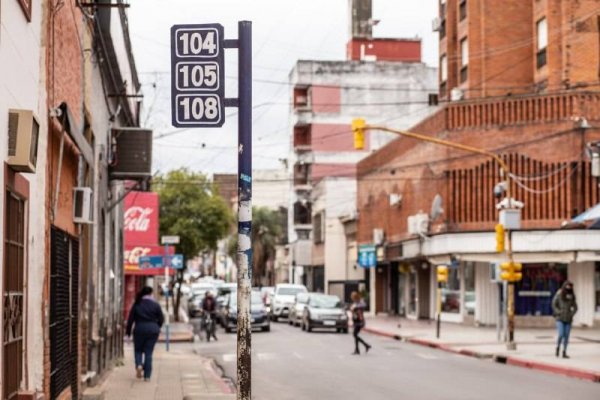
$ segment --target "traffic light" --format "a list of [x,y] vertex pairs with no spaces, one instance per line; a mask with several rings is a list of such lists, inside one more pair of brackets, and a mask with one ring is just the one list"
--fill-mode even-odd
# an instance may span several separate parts
[[446,283],[448,280],[448,267],[444,265],[440,266],[437,266],[437,282],[440,283]]
[[357,118],[352,121],[352,130],[354,134],[354,148],[358,150],[364,149],[364,130],[366,123],[364,119],[360,118]]
[[495,227],[496,237],[496,251],[499,253],[504,252],[505,248],[505,230],[503,225],[498,223]]
[[501,263],[501,279],[510,282],[514,282],[522,280],[522,264],[512,261]]

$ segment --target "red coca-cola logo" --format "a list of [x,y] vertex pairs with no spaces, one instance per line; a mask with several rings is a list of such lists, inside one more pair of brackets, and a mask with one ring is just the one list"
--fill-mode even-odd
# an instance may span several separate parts
[[125,262],[126,264],[135,265],[139,264],[139,258],[150,254],[152,249],[148,247],[135,247],[133,248],[125,251],[125,256],[124,254]]
[[147,232],[150,226],[151,221],[149,217],[153,212],[153,208],[133,206],[125,211],[124,216],[124,231]]

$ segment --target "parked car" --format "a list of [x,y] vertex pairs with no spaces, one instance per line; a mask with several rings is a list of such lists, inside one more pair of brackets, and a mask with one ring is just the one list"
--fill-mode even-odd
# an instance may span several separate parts
[[[260,329],[263,331],[270,331],[270,321],[261,297],[260,292],[252,291],[251,294],[251,325],[252,329]],[[234,291],[227,296],[227,302],[224,308],[224,314],[226,323],[225,326],[225,331],[228,333],[234,331],[237,326],[237,296]]]
[[194,318],[198,317],[202,315],[202,302],[205,296],[206,291],[203,293],[199,293],[191,296],[188,300],[188,315],[190,318]]
[[301,293],[307,293],[308,291],[304,285],[290,284],[278,284],[275,288],[275,292],[273,296],[270,313],[271,319],[276,322],[281,317],[288,317],[291,308],[294,304],[296,294]]
[[224,310],[227,300],[227,296],[232,293],[234,296],[237,292],[237,283],[224,283],[217,289],[217,293],[216,302],[217,302],[216,309],[216,314],[218,323],[225,329],[226,323],[224,312]]
[[190,295],[192,296],[200,294],[204,295],[207,291],[209,291],[213,294],[217,293],[216,287],[214,284],[206,282],[196,282],[191,285],[191,290]]
[[296,295],[295,302],[293,306],[291,307],[288,318],[288,324],[295,326],[300,326],[305,308],[309,298],[310,293],[301,292]]
[[311,294],[304,310],[301,325],[302,329],[310,332],[316,328],[336,329],[337,332],[348,333],[348,318],[345,307],[338,296],[319,294]]

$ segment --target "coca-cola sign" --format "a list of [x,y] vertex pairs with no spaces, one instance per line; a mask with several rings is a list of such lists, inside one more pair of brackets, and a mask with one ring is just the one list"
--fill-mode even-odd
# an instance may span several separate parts
[[158,244],[158,194],[149,192],[140,192],[132,191],[126,197],[124,203],[125,208],[124,213],[124,240],[126,247],[145,246],[154,246]]

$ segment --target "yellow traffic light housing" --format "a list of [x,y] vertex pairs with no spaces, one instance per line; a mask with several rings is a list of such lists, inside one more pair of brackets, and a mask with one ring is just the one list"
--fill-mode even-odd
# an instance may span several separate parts
[[501,279],[510,282],[514,282],[522,280],[522,264],[512,261],[501,263]]
[[354,134],[354,148],[358,150],[364,149],[364,145],[365,139],[364,130],[366,123],[364,119],[360,118],[352,119],[352,130]]
[[448,282],[448,267],[444,265],[440,266],[437,266],[437,282],[440,283],[444,283]]
[[496,251],[499,253],[504,252],[505,248],[505,230],[503,225],[498,223],[495,227],[496,237]]

